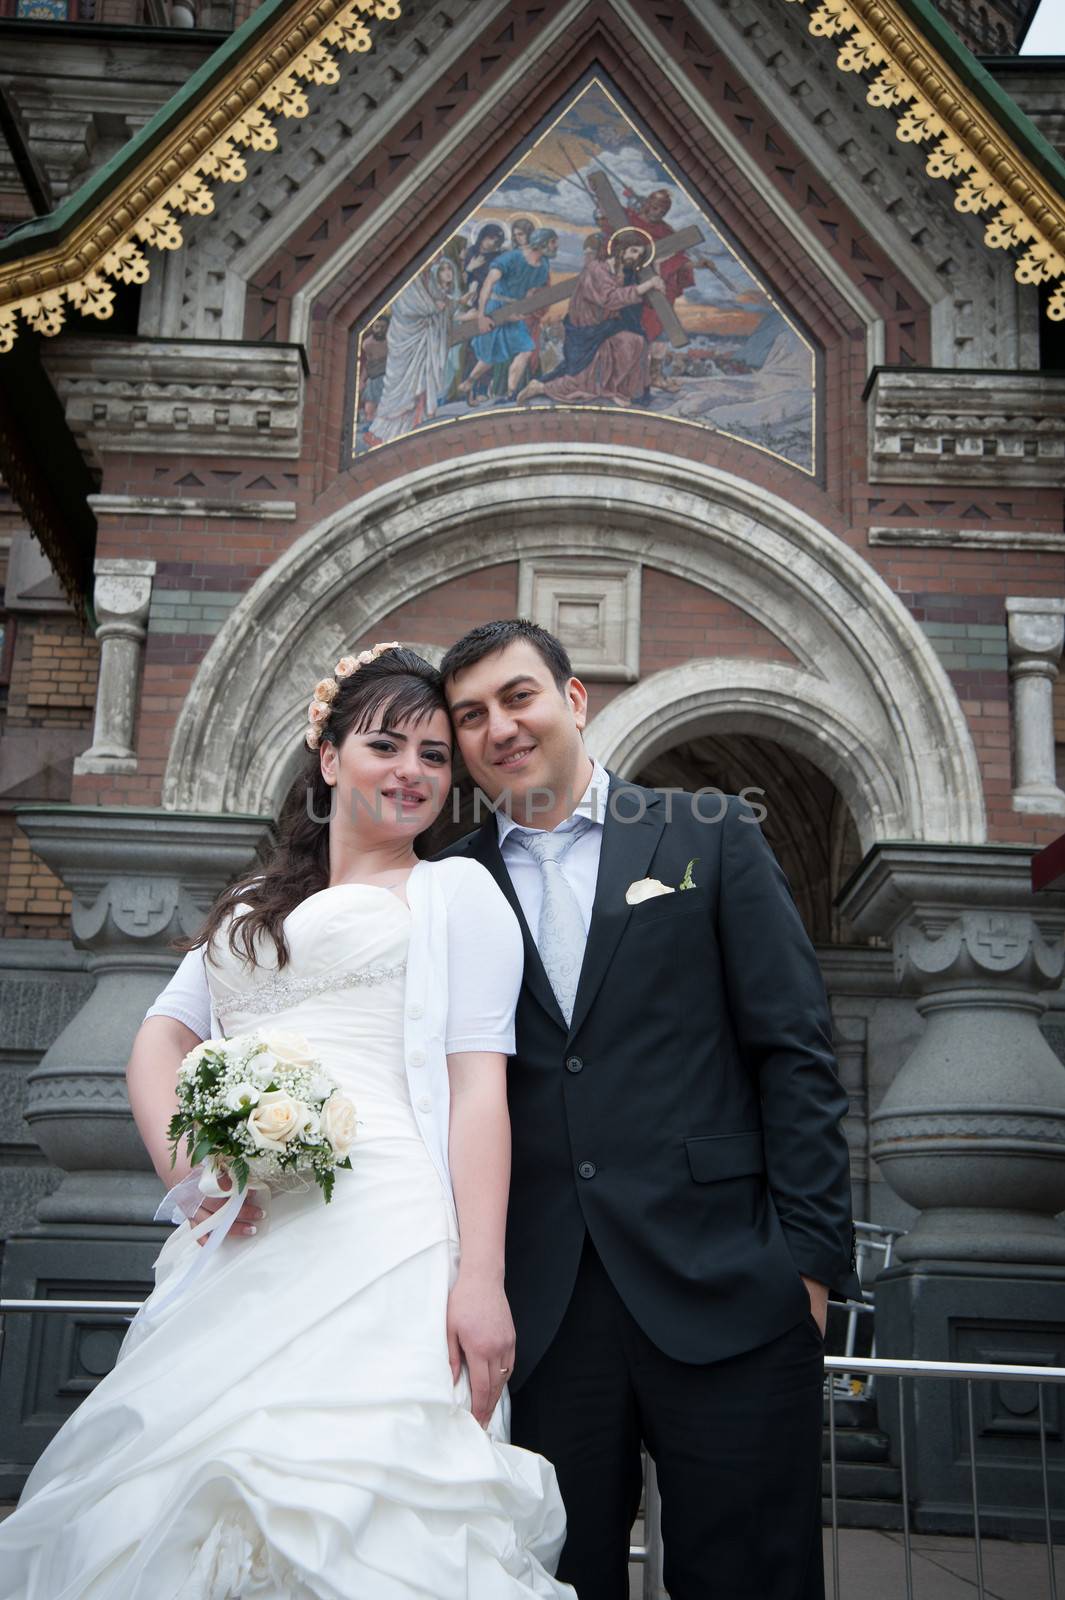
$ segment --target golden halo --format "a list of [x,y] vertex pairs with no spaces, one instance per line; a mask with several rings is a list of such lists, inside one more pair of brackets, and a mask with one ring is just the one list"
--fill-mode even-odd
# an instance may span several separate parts
[[520,215],[508,217],[507,224],[512,233],[514,223],[520,221],[529,221],[532,225],[532,233],[540,230],[544,225],[540,219],[534,214],[530,212],[523,212]]
[[628,223],[624,228],[620,228],[613,233],[607,243],[607,254],[610,254],[615,240],[623,233],[636,233],[642,235],[650,247],[650,255],[643,266],[648,266],[655,260],[656,246],[655,240],[643,229]]

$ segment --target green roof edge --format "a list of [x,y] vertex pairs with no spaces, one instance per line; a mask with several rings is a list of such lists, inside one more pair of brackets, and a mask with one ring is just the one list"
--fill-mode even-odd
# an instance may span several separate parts
[[898,0],[898,4],[921,29],[947,63],[1024,152],[1052,186],[1065,198],[1065,162],[1006,91],[999,85],[929,0]]
[[271,27],[280,15],[299,4],[301,0],[264,0],[243,25],[228,37],[206,60],[130,141],[53,211],[15,229],[0,242],[0,262],[16,259],[59,243],[118,181],[137,165],[152,148],[226,72],[234,58],[239,57],[254,38]]

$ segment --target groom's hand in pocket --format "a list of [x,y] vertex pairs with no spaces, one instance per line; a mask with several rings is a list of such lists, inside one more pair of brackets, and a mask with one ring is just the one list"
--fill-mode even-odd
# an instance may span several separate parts
[[447,1313],[447,1337],[449,1358],[453,1380],[456,1384],[460,1381],[462,1362],[466,1364],[470,1380],[472,1413],[482,1426],[487,1426],[513,1367],[515,1352],[515,1334],[512,1318],[501,1280],[496,1277],[478,1275],[461,1270],[449,1297]]

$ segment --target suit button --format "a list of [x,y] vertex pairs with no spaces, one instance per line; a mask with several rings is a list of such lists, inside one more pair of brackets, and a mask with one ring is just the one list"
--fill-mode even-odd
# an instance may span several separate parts
[[424,1009],[420,1003],[414,1002],[408,1008],[407,1016],[414,1020],[419,1020],[423,1017]]
[[596,1174],[597,1169],[595,1163],[588,1161],[582,1161],[578,1167],[578,1172],[582,1179],[592,1179]]
[[567,1071],[573,1074],[578,1074],[584,1069],[584,1062],[579,1056],[573,1055],[565,1059],[565,1067]]
[[429,1113],[432,1109],[432,1101],[430,1095],[421,1095],[416,1102],[418,1111],[424,1113]]
[[426,1058],[424,1050],[416,1048],[411,1050],[408,1059],[409,1065],[413,1068],[419,1068],[425,1065]]

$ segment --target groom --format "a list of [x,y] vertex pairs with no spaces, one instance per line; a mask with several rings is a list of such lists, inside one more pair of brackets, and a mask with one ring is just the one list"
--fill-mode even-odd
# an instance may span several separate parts
[[512,1391],[514,1440],[555,1464],[569,1520],[559,1574],[585,1600],[624,1600],[629,1534],[639,1503],[641,1441],[655,1461],[661,1490],[666,1587],[675,1600],[823,1600],[820,1521],[822,1342],[829,1288],[854,1293],[847,1147],[839,1125],[847,1104],[835,1074],[827,1003],[818,966],[781,871],[742,800],[646,790],[607,774],[583,748],[588,696],[557,639],[527,621],[497,621],[474,629],[449,650],[441,667],[459,746],[471,776],[496,813],[445,854],[468,854],[488,867],[521,919],[527,956],[508,1086],[514,1147],[505,1282],[519,1338]]

